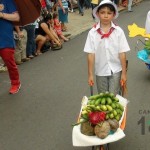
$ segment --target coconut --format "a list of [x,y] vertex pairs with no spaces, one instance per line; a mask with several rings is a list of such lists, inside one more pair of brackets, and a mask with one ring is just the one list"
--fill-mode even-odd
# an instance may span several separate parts
[[91,125],[89,122],[85,122],[81,124],[81,133],[85,135],[91,136],[95,135],[94,131],[94,127],[92,126]]
[[111,129],[113,132],[117,132],[116,131],[119,127],[119,122],[115,119],[108,119],[107,121],[109,122]]
[[102,139],[106,138],[108,135],[110,131],[110,126],[108,122],[106,121],[102,122],[101,124],[97,124],[94,129],[94,131],[97,137],[101,138]]

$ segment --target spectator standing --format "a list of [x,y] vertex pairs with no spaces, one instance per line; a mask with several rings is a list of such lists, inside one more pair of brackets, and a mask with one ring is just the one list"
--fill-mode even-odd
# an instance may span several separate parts
[[58,7],[59,21],[61,21],[62,32],[63,31],[67,31],[67,27],[66,27],[65,23],[68,23],[68,4],[67,0],[58,0]]
[[27,37],[26,50],[27,57],[31,59],[34,58],[35,53],[36,49],[35,36],[35,30],[36,22],[34,23],[32,23],[24,26],[24,30],[25,29],[27,33]]
[[133,0],[128,0],[128,12],[133,12],[132,7]]
[[[93,9],[99,5],[100,0],[91,0],[91,1],[92,13],[93,11]],[[93,16],[93,12],[92,14],[93,19],[95,19],[95,17]]]
[[15,42],[15,56],[14,54],[15,58],[15,61],[17,65],[23,64],[22,63],[27,61],[31,59],[27,58],[26,51],[26,45],[27,37],[26,39],[27,35],[26,37],[26,31],[22,29],[18,26],[15,26],[14,36]]
[[79,15],[80,13],[82,17],[84,14],[84,5],[85,1],[83,0],[78,0],[78,1],[77,5],[78,3]]
[[119,0],[114,0],[114,2],[119,8]]
[[73,7],[72,0],[67,0],[68,4],[68,11],[70,12],[74,12]]
[[46,9],[46,1],[44,0],[40,0],[40,4],[41,2],[42,9]]
[[53,0],[46,0],[46,7],[48,12],[51,13],[52,12],[52,8],[54,4],[55,3],[51,1]]
[[103,0],[93,11],[93,15],[100,20],[99,21],[90,31],[89,31],[85,45],[84,50],[87,54],[88,62],[88,81],[89,85],[93,85],[94,83],[94,78],[93,74],[94,66],[95,65],[96,82],[97,84],[98,93],[107,91],[115,94],[119,94],[121,88],[120,81],[123,81],[125,85],[127,80],[126,71],[126,52],[130,50],[129,46],[124,33],[122,29],[118,26],[116,26],[113,22],[114,19],[118,17],[118,12],[117,7],[114,3],[109,0]]
[[9,76],[11,81],[11,87],[9,91],[10,94],[14,94],[18,92],[21,86],[18,69],[15,62],[14,55],[15,46],[13,34],[13,30],[14,26],[13,27],[12,21],[19,21],[19,15],[17,11],[16,6],[14,2],[14,0],[1,0],[0,3],[0,35],[1,33],[0,40],[0,55],[2,58],[4,62],[8,69]]

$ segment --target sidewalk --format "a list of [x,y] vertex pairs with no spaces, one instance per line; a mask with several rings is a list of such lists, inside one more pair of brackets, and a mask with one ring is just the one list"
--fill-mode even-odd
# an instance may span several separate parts
[[[78,11],[78,9],[75,9],[75,12],[71,13],[69,13],[68,17],[69,15],[68,20],[69,22],[66,24],[68,28],[68,32],[64,32],[63,31],[64,35],[68,33],[72,34],[71,35],[71,39],[80,34],[83,32],[84,32],[92,27],[95,23],[95,22],[92,18],[92,9],[90,8],[91,9],[86,9],[84,12],[84,16],[81,16]],[[121,7],[123,6],[119,7],[118,8],[119,13],[120,11],[127,10],[127,7]],[[144,0],[137,0],[137,4],[143,1]],[[134,3],[133,6],[135,5]]]
[[[78,9],[75,9],[75,12],[71,13],[69,13],[68,18],[69,22],[66,24],[68,29],[68,32],[64,32],[63,31],[64,35],[70,33],[71,35],[70,39],[71,37],[71,39],[84,32],[90,29],[95,23],[95,22],[92,17],[92,9],[90,8],[91,9],[86,9],[84,12],[84,16],[79,15]],[[122,7],[122,6],[118,8],[118,10],[119,12],[125,10],[127,10],[127,7]],[[137,0],[137,4],[143,1],[144,0]],[[0,63],[2,63],[1,56],[0,58]],[[133,5],[135,5],[134,3]]]

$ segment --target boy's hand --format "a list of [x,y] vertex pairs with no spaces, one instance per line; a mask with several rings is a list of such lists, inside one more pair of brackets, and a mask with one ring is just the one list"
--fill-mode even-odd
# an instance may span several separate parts
[[126,74],[123,74],[122,72],[121,77],[121,82],[122,80],[125,84],[127,80],[127,78]]
[[24,36],[23,32],[21,31],[22,32],[18,32],[18,34],[19,38],[23,38]]
[[93,76],[90,76],[88,79],[88,84],[91,86],[95,85],[94,84],[94,80]]

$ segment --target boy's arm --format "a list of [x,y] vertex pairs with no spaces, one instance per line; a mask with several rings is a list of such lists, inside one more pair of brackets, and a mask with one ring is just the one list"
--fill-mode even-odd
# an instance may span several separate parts
[[122,68],[121,81],[122,79],[125,83],[127,81],[127,77],[126,68],[127,70],[126,66],[127,68],[126,63],[126,53],[124,52],[120,53],[119,52],[119,56]]
[[20,18],[18,12],[11,13],[11,14],[0,12],[0,18],[10,21],[19,21]]
[[20,39],[21,38],[24,36],[24,35],[22,31],[21,31],[19,26],[16,25],[14,26],[17,33]]
[[95,54],[93,53],[88,53],[88,57],[87,55],[88,59],[88,83],[90,86],[94,84],[93,70],[94,63],[95,59]]

